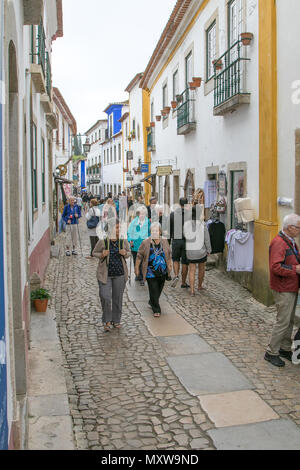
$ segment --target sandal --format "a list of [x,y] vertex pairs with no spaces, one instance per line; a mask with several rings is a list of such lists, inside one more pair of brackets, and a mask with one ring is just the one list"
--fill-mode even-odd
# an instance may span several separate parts
[[121,329],[121,325],[118,323],[113,323],[113,327],[117,329]]
[[154,313],[154,317],[157,318],[159,318],[161,315],[161,313]]
[[104,325],[104,331],[106,332],[110,332],[111,330],[110,325],[111,327],[111,323],[108,323]]

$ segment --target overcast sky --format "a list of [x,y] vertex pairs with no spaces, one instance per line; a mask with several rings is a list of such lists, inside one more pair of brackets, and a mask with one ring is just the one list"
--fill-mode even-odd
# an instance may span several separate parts
[[63,0],[64,36],[53,42],[53,85],[60,90],[77,122],[78,132],[84,133],[98,120],[106,117],[103,111],[110,102],[122,101],[128,98],[128,94],[124,90],[136,74],[144,71],[165,26],[176,3],[175,0]]

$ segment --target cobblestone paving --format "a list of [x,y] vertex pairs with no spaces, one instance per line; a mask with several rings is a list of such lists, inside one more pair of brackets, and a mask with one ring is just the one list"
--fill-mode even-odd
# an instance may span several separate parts
[[[150,334],[134,303],[130,302],[125,294],[122,324],[123,330],[115,330],[108,334],[103,332],[97,282],[95,276],[97,261],[83,258],[66,258],[62,249],[60,259],[52,259],[49,264],[46,283],[52,294],[51,308],[55,310],[59,335],[65,359],[64,364],[75,437],[78,449],[112,450],[116,449],[168,449],[172,450],[215,449],[206,431],[214,427],[199,405],[199,400],[188,393],[168,366],[165,353],[159,341]],[[274,308],[266,308],[252,299],[249,293],[222,273],[214,270],[207,273],[208,291],[191,298],[179,288],[175,290],[167,286],[165,293],[176,312],[182,315],[216,351],[224,353],[244,375],[253,382],[259,395],[282,417],[288,417],[300,425],[300,369],[290,364],[280,371],[263,360],[264,350],[268,341],[274,318]],[[89,253],[89,241],[82,222],[81,229],[84,256]]]

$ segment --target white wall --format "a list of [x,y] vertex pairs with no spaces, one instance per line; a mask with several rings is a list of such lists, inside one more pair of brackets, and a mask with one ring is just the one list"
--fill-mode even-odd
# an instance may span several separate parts
[[[202,187],[206,179],[206,167],[218,165],[220,169],[226,171],[228,164],[238,162],[247,162],[248,172],[248,196],[252,198],[257,213],[259,197],[257,184],[258,178],[259,136],[258,109],[258,10],[257,7],[247,19],[246,30],[254,33],[254,40],[251,46],[247,48],[248,56],[251,60],[248,65],[247,87],[251,95],[251,104],[240,108],[235,112],[222,117],[213,117],[214,93],[205,94],[204,81],[195,93],[196,100],[195,107],[197,125],[196,130],[185,136],[177,136],[177,123],[176,114],[169,113],[168,126],[164,128],[163,119],[156,123],[156,152],[152,153],[153,173],[158,159],[161,165],[168,164],[170,160],[177,160],[177,166],[173,162],[173,169],[180,170],[181,195],[183,195],[183,187],[188,169],[193,169],[195,176],[195,187]],[[205,67],[206,50],[205,45],[205,25],[218,7],[220,36],[219,47],[219,56],[223,54],[226,50],[225,40],[226,36],[226,18],[225,0],[212,0],[200,14],[196,21],[153,89],[151,95],[155,108],[154,115],[160,114],[162,107],[162,89],[164,82],[168,82],[168,106],[172,100],[172,74],[179,66],[179,84],[180,94],[185,90],[185,57],[189,50],[193,48],[193,76],[205,78],[206,74]],[[177,35],[173,40],[174,45],[181,39]],[[172,176],[171,179],[171,203],[173,200]],[[156,76],[153,75],[149,84],[150,88]],[[157,70],[163,66],[162,62]]]
[[[278,36],[277,42],[278,54],[278,196],[294,199],[295,195],[295,130],[300,128],[300,81],[299,65],[300,61],[299,38],[299,23],[300,7],[299,1],[295,0],[277,0],[277,14]],[[279,218],[281,223],[284,216],[293,211],[294,209],[279,207]]]

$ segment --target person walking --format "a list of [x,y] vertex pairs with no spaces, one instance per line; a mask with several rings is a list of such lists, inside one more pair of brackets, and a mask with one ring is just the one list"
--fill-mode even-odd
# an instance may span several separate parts
[[[189,274],[190,290],[191,296],[195,297],[195,286],[196,270],[198,265],[198,290],[199,292],[204,289],[203,284],[205,273],[205,269],[208,255],[211,253],[211,245],[209,233],[206,225],[201,215],[201,206],[195,206],[192,209],[192,220],[188,220],[184,225],[184,234],[186,241],[186,253],[189,264]],[[196,207],[200,208],[199,214]]]
[[270,245],[269,256],[270,278],[270,283],[277,311],[277,317],[269,344],[264,358],[273,365],[279,367],[284,367],[285,363],[281,358],[292,361],[292,335],[294,324],[298,295],[300,284],[300,256],[298,247],[294,239],[300,235],[300,216],[294,214],[290,214],[283,219],[283,229],[272,241]]
[[186,255],[186,241],[184,235],[184,230],[185,216],[186,212],[185,208],[188,204],[188,200],[185,198],[181,198],[179,202],[180,206],[175,211],[170,214],[170,238],[172,241],[172,252],[173,268],[175,276],[171,286],[175,288],[179,280],[180,264],[182,265],[182,281],[181,288],[189,288],[189,286],[186,282],[188,273],[189,266],[189,262]]
[[154,222],[159,222],[159,215],[156,209],[158,208],[156,208],[158,201],[157,197],[154,196],[150,198],[150,204],[147,208],[148,212],[148,217],[151,223]]
[[98,202],[96,199],[92,199],[90,205],[91,206],[89,210],[86,215],[87,222],[88,234],[90,238],[91,249],[90,256],[86,257],[88,259],[92,259],[93,257],[92,253],[98,241],[98,237],[96,231],[98,224],[99,226],[101,214],[98,206]]
[[105,331],[109,332],[112,326],[117,329],[121,328],[122,307],[124,290],[128,279],[128,270],[126,261],[131,255],[130,247],[128,241],[120,239],[120,230],[119,223],[117,220],[115,226],[110,228],[107,239],[99,240],[93,252],[93,256],[99,259],[97,271],[97,278],[99,286],[99,294],[103,312],[102,319]]
[[172,269],[171,252],[169,244],[167,240],[162,238],[162,233],[160,223],[153,223],[151,226],[151,236],[142,242],[137,255],[135,270],[136,277],[139,275],[140,265],[142,265],[143,279],[147,281],[150,299],[149,304],[153,310],[154,317],[161,317],[161,308],[159,302],[160,297],[164,287],[166,280],[170,279]]
[[[127,237],[131,247],[134,262],[134,266],[136,264],[137,254],[142,243],[146,239],[150,236],[150,222],[147,216],[147,211],[146,207],[141,206],[138,213],[137,217],[132,221],[129,227]],[[144,282],[142,270],[142,265],[140,265],[140,269],[139,274],[136,278],[136,282],[140,282],[140,286],[145,286]]]
[[[79,231],[78,224],[79,220],[81,217],[81,211],[79,205],[75,204],[76,200],[74,197],[69,197],[69,203],[64,208],[62,217],[67,226],[69,226],[71,240],[72,248],[72,255],[76,256],[78,254],[76,250],[77,243],[78,239],[78,229]],[[66,249],[66,256],[71,256],[69,243],[67,240]]]

